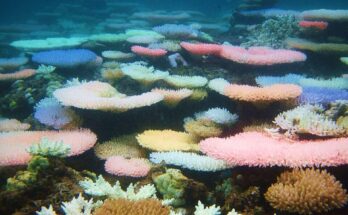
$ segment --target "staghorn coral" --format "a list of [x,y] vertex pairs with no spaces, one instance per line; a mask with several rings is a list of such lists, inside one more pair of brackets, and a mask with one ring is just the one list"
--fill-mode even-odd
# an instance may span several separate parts
[[114,200],[106,200],[102,206],[96,209],[93,215],[126,215],[124,214],[131,215],[139,215],[143,214],[150,215],[169,215],[170,211],[170,210],[167,206],[163,206],[159,200],[153,199],[149,199],[134,201],[132,201],[124,199],[118,199]]
[[27,151],[32,155],[38,156],[36,155],[47,157],[66,157],[70,154],[71,149],[70,145],[62,143],[64,142],[62,141],[51,141],[44,137],[43,137],[38,144],[34,144],[29,147],[28,147]]
[[347,191],[343,189],[341,183],[335,179],[336,178],[324,170],[306,169],[295,169],[295,170],[282,173],[278,178],[276,183],[272,184],[268,189],[265,195],[266,200],[270,203],[273,208],[282,211],[301,214],[313,214],[327,212],[334,209],[343,207],[347,203],[348,199]]
[[94,151],[97,157],[101,159],[107,159],[108,157],[115,156],[122,156],[128,158],[144,158],[145,156],[145,151],[139,146],[135,137],[135,134],[132,134],[128,135],[123,135],[118,137],[112,138],[112,139],[102,143],[97,144],[94,148]]
[[121,198],[122,199],[126,199],[134,201],[151,198],[156,198],[156,190],[154,185],[149,184],[142,186],[136,188],[136,185],[130,184],[127,188],[125,192],[122,188],[118,180],[113,186],[109,183],[100,175],[99,175],[97,179],[94,181],[89,178],[85,178],[83,181],[79,181],[79,185],[83,188],[84,192],[90,195],[94,196],[110,198],[117,199]]

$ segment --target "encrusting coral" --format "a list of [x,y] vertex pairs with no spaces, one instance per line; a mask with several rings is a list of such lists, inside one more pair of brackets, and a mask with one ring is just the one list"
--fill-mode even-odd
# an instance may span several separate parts
[[265,198],[271,205],[275,209],[288,212],[302,214],[314,214],[326,212],[336,208],[341,208],[347,203],[348,199],[347,191],[343,189],[341,183],[335,179],[336,178],[324,170],[306,169],[295,169],[290,172],[288,171],[281,174],[278,178],[276,183],[270,186],[265,194]]

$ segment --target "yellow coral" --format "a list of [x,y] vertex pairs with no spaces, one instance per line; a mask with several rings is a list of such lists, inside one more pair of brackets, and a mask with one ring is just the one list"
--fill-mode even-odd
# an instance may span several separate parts
[[192,94],[189,98],[190,100],[195,101],[201,101],[205,99],[206,97],[207,99],[208,94],[206,90],[204,89],[193,89],[193,93]]
[[178,150],[183,151],[198,151],[199,149],[198,145],[195,140],[196,139],[187,133],[169,130],[147,130],[136,137],[140,145],[151,150],[158,151],[174,151]]
[[102,68],[101,74],[103,79],[110,81],[117,80],[123,77],[124,75],[121,69],[117,68],[104,68],[103,70]]
[[145,157],[145,153],[143,149],[137,144],[137,141],[134,134],[129,134],[131,135],[125,135],[113,138],[112,139],[101,144],[98,144],[94,147],[94,151],[97,157],[101,159],[106,159],[112,156],[122,156],[128,158],[140,158]]
[[215,137],[221,135],[221,134],[223,131],[221,127],[216,123],[210,120],[202,119],[197,120],[189,119],[191,120],[187,120],[184,124],[185,131],[194,136],[198,138],[202,138]]
[[142,200],[134,201],[123,199],[113,199],[115,200],[107,199],[101,207],[97,208],[93,214],[94,215],[169,215],[170,211],[170,210],[167,206],[163,206],[159,200],[153,199],[146,199]]
[[309,214],[325,212],[337,208],[341,208],[347,203],[348,197],[345,189],[343,189],[341,183],[335,179],[335,177],[331,175],[324,170],[323,171],[312,169],[307,169],[303,170],[299,169],[295,169],[295,170],[282,173],[278,178],[276,183],[270,186],[265,194],[266,200],[270,203],[273,208],[284,211],[301,214]]

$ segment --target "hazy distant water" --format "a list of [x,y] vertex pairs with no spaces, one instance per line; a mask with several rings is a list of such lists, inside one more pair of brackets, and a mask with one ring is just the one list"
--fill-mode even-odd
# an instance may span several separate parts
[[[22,21],[30,19],[35,12],[47,7],[53,7],[58,4],[63,2],[79,4],[87,4],[92,1],[101,2],[104,0],[0,0],[0,21],[1,23]],[[210,15],[219,14],[225,11],[229,11],[242,2],[239,0],[168,0],[134,0],[133,2],[143,3],[147,7],[154,9],[177,10],[199,10]],[[286,9],[299,9],[297,10],[321,8],[348,9],[348,0],[280,0],[277,6]],[[131,2],[126,0],[113,0],[116,2]]]

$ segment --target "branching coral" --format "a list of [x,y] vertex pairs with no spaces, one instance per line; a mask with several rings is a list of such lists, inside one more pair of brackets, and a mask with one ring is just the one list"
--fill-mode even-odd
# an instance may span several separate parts
[[95,182],[87,177],[85,180],[79,182],[79,185],[83,188],[85,193],[94,196],[107,197],[115,199],[123,198],[122,199],[134,200],[134,201],[143,199],[152,198],[156,198],[156,190],[154,185],[150,184],[142,186],[136,191],[136,185],[131,184],[127,187],[126,191],[122,190],[119,180],[113,186],[110,184],[100,175]]
[[335,179],[336,178],[325,171],[310,169],[300,170],[302,169],[296,169],[290,172],[284,172],[278,178],[276,183],[270,186],[265,194],[266,200],[276,209],[293,213],[306,214],[314,214],[326,212],[336,208],[341,208],[347,203],[348,199],[347,191],[343,189],[341,183]]
[[284,48],[287,46],[284,42],[285,38],[296,36],[299,32],[298,21],[295,16],[285,15],[281,16],[278,16],[274,18],[267,20],[260,25],[258,25],[250,30],[250,35],[246,39],[248,40],[241,45],[247,47],[254,46],[266,46],[274,48]]
[[319,136],[340,136],[344,134],[345,130],[341,127],[337,125],[335,121],[334,121],[322,114],[324,110],[323,107],[315,105],[303,105],[291,110],[281,113],[274,119],[274,123],[278,125],[282,129],[286,130],[288,136],[294,137],[297,134],[311,134]]

